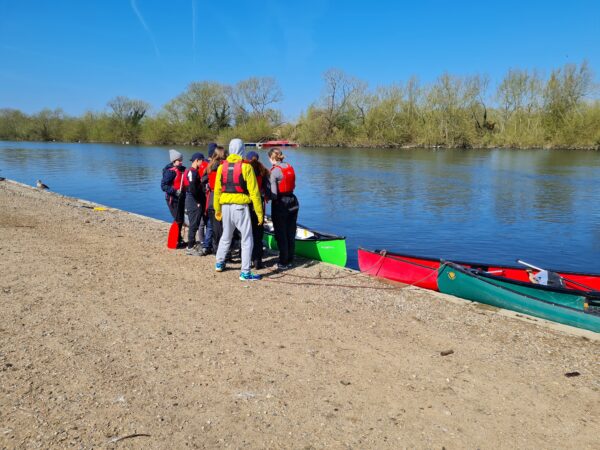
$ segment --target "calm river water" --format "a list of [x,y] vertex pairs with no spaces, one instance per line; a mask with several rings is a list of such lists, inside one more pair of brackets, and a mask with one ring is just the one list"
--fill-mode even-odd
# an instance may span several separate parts
[[[516,150],[401,150],[338,148],[334,149],[290,149],[285,152],[297,171],[297,195],[301,204],[299,222],[314,229],[348,236],[349,266],[356,267],[356,248],[360,246],[449,259],[502,263],[513,263],[517,257],[541,266],[600,273],[600,153],[592,151]],[[33,185],[39,177],[56,192],[93,201],[160,219],[171,221],[160,187],[161,170],[168,161],[168,149],[163,147],[127,146],[95,144],[35,143],[0,142],[0,176]],[[197,149],[179,148],[187,158]],[[261,151],[261,160],[266,160],[266,152]]]

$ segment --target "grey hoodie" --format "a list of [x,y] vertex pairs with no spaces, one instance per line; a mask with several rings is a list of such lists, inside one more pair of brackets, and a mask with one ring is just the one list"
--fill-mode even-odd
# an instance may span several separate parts
[[241,156],[243,159],[245,155],[245,147],[244,143],[241,139],[237,138],[235,138],[230,141],[229,146],[229,154],[235,154]]

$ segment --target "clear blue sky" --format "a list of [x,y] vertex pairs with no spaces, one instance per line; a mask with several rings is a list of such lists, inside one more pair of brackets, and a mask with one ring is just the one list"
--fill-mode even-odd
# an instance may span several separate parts
[[495,82],[510,68],[539,68],[543,73],[569,62],[578,63],[587,59],[598,80],[600,69],[600,1],[435,1],[431,0],[408,2],[385,0],[364,1],[344,0],[302,0],[298,1],[252,0],[209,1],[203,0],[0,0],[0,107],[14,107],[31,114],[45,107],[61,107],[69,114],[80,114],[88,109],[104,110],[108,100],[118,95],[147,100],[155,110],[183,91],[191,81],[209,80],[230,83],[252,76],[275,76],[281,84],[285,98],[281,106],[287,118],[293,119],[321,94],[321,72],[331,67],[340,68],[374,86],[406,80],[414,73],[423,82],[429,82],[445,71],[459,75],[485,73]]

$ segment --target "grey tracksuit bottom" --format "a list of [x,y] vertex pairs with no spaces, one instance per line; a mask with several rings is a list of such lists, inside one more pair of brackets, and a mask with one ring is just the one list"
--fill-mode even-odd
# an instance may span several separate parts
[[247,204],[242,205],[238,204],[222,204],[222,216],[223,232],[221,237],[216,255],[216,263],[223,263],[229,250],[234,232],[237,227],[241,234],[241,271],[246,273],[250,271],[253,242],[251,219],[249,205]]

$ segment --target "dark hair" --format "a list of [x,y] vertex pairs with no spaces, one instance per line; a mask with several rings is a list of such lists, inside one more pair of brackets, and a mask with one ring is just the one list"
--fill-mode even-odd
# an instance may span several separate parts
[[269,175],[269,170],[259,161],[257,157],[253,157],[249,163],[253,168],[256,176],[268,177]]

